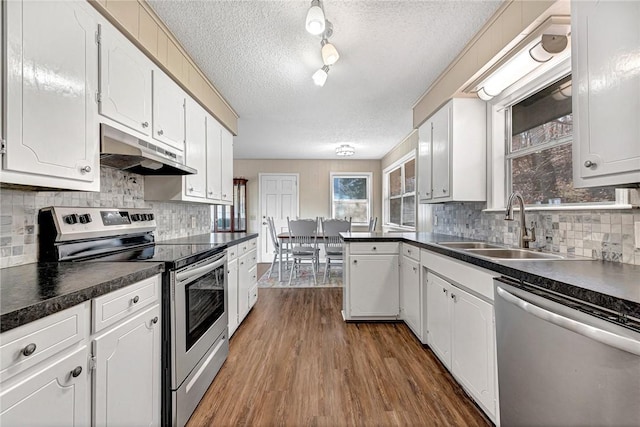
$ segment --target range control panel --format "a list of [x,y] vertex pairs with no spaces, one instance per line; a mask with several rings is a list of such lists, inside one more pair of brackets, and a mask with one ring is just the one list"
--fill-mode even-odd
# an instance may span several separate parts
[[60,241],[87,238],[93,238],[152,231],[157,227],[154,213],[150,209],[140,208],[123,209],[88,207],[52,207],[42,209],[54,219],[59,242]]

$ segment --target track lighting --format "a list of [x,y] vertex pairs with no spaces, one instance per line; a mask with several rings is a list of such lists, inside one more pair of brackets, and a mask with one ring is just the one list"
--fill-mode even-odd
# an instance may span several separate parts
[[322,58],[325,65],[332,65],[336,63],[339,58],[339,54],[334,45],[329,42],[326,38],[322,38],[321,45],[322,46],[321,51]]
[[318,70],[312,75],[313,82],[318,86],[323,87],[326,82],[328,75],[329,70],[329,66],[325,65],[320,69]]
[[307,13],[306,22],[306,30],[310,33],[314,35],[319,35],[325,32],[325,17],[324,12],[322,8],[320,0],[313,0],[309,9]]

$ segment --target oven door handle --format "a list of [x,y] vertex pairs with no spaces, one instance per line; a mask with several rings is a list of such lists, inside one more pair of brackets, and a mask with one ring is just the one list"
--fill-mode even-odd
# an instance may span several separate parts
[[176,278],[178,282],[188,281],[193,278],[201,276],[210,272],[224,265],[226,261],[226,256],[210,264],[208,264],[198,267],[181,271],[176,273]]
[[585,324],[545,309],[519,298],[498,286],[497,285],[496,290],[498,295],[507,302],[516,306],[528,313],[543,320],[574,332],[606,345],[610,346],[629,353],[640,356],[640,342],[634,340],[590,325]]

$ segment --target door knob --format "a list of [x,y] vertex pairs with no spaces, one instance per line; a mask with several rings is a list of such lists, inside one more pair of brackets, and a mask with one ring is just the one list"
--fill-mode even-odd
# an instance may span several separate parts
[[87,165],[81,168],[81,173],[85,174],[86,173],[90,173],[92,169],[91,166]]
[[587,160],[586,162],[585,160],[584,166],[587,168],[591,168],[596,166],[596,163],[589,160]]
[[158,130],[158,135],[162,136],[163,134],[163,130]]
[[149,125],[149,123],[145,121],[145,122],[142,123],[142,127],[145,128],[147,128]]
[[76,368],[71,371],[71,373],[72,377],[76,378],[77,377],[82,373],[82,368],[81,366],[77,366]]
[[36,346],[37,347],[35,343],[30,343],[23,349],[22,354],[25,356],[29,356],[33,354],[36,350]]

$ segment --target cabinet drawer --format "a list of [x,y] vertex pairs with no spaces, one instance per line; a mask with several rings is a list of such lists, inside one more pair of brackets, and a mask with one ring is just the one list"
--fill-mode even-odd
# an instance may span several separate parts
[[239,264],[240,268],[244,268],[249,269],[256,265],[257,265],[257,250],[253,250],[239,257]]
[[420,250],[418,247],[402,243],[402,251],[403,255],[408,257],[416,261],[420,261]]
[[230,261],[237,258],[238,254],[238,245],[233,245],[235,246],[228,247],[226,251],[228,261]]
[[350,250],[349,248],[351,254],[398,254],[400,242],[372,242],[370,243],[350,243]]
[[0,335],[0,382],[5,380],[84,339],[88,334],[87,327],[89,319],[89,301],[24,325],[6,332]]
[[160,283],[160,274],[149,278],[92,300],[93,317],[92,326],[92,332],[95,333],[117,322],[151,304],[159,301]]
[[257,239],[252,239],[238,244],[239,251],[238,249],[238,254],[241,255],[245,254],[251,251],[252,250],[257,248]]

